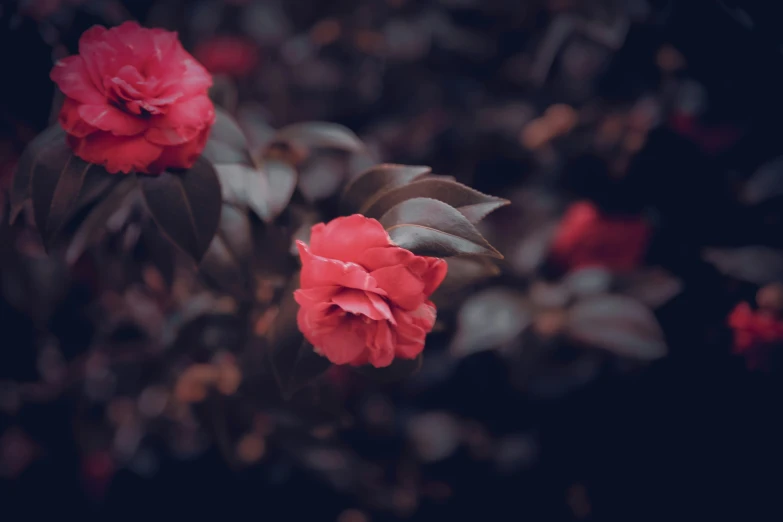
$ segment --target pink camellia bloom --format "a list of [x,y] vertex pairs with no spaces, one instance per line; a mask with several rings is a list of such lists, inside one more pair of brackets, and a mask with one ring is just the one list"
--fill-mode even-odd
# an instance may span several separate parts
[[302,264],[300,287],[293,295],[300,306],[297,319],[299,328],[318,353],[336,364],[387,366],[396,358],[413,359],[422,352],[426,335],[433,329],[437,311],[429,297],[442,282],[447,272],[447,265],[442,259],[418,256],[394,244],[379,221],[359,215],[336,218],[327,224],[318,224],[312,227],[310,246],[297,241]]
[[59,121],[75,154],[86,161],[104,166],[111,173],[136,171],[146,173],[158,173],[168,168],[190,168],[205,146],[215,115],[214,106],[207,94],[213,79],[203,66],[184,50],[175,32],[143,28],[134,22],[126,22],[117,27],[109,29],[96,25],[82,35],[79,42],[79,54],[58,61],[51,72],[51,78],[66,96],[59,117]]
[[744,357],[749,369],[763,369],[769,361],[774,348],[783,346],[783,322],[768,310],[753,310],[747,302],[742,302],[735,307],[728,318],[728,324],[734,332],[733,353]]
[[561,220],[551,247],[551,256],[557,264],[570,270],[591,267],[600,267],[615,271],[624,271],[636,269],[642,262],[652,233],[647,222],[642,217],[616,217],[603,215],[591,202],[581,201],[571,205]]

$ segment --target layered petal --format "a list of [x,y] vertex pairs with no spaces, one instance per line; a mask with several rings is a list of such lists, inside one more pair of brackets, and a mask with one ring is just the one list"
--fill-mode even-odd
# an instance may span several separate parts
[[68,141],[75,154],[86,161],[102,165],[111,173],[136,171],[145,172],[147,167],[161,154],[162,148],[149,142],[142,136],[115,136],[109,133],[98,131],[81,138],[69,136]]
[[415,275],[406,267],[402,265],[398,265],[375,270],[369,274],[385,292],[390,300],[396,305],[405,309],[410,310],[416,309],[425,299],[424,292],[425,285],[421,279]]
[[88,124],[99,129],[110,133],[116,136],[132,136],[140,134],[145,130],[147,123],[142,119],[126,113],[114,107],[105,105],[81,105],[78,110],[79,116]]
[[149,166],[148,172],[160,172],[169,168],[190,168],[199,157],[205,146],[209,136],[210,128],[206,126],[195,139],[178,146],[163,147],[163,151],[158,159]]
[[215,118],[215,112],[213,102],[205,95],[194,97],[171,106],[165,115],[158,116],[152,119],[151,126],[145,135],[151,142],[162,145],[179,145],[192,140],[207,126],[211,126]]
[[79,114],[80,103],[70,98],[65,98],[63,105],[58,116],[58,120],[63,129],[69,134],[75,137],[80,138],[84,137],[99,129],[85,122]]
[[331,286],[338,285],[344,287],[382,293],[375,280],[358,264],[320,257],[312,254],[306,244],[297,240],[297,246],[302,264],[300,283],[302,288],[310,288],[322,286]]
[[56,83],[65,96],[81,103],[98,105],[106,102],[106,98],[93,82],[89,74],[83,58],[77,55],[64,58],[58,61],[55,65],[50,74],[52,81]]
[[392,313],[388,305],[379,295],[369,292],[352,289],[344,289],[331,297],[331,302],[337,305],[344,311],[356,315],[361,315],[371,320],[378,321],[387,320],[394,321]]
[[322,257],[344,261],[357,262],[364,251],[368,249],[392,245],[389,236],[379,221],[356,214],[350,216],[337,218],[326,224],[321,223],[312,227],[311,234],[310,248],[314,254]]

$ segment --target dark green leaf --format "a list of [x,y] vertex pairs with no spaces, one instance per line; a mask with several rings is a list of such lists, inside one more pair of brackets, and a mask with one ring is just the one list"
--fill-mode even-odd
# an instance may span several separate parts
[[268,177],[268,198],[269,220],[273,219],[281,213],[286,207],[290,201],[296,188],[298,176],[296,170],[290,165],[286,163],[278,161],[271,160],[265,162],[263,168]]
[[486,195],[455,181],[441,178],[429,178],[415,181],[411,183],[384,193],[369,206],[365,205],[359,212],[370,218],[378,219],[396,205],[406,200],[418,197],[424,197],[438,200],[458,209],[472,223],[477,223],[492,211],[509,204],[508,200]]
[[44,245],[48,246],[77,206],[88,171],[94,168],[106,176],[110,176],[104,170],[84,161],[72,154],[64,143],[62,156],[65,160],[64,164],[57,170],[50,169],[40,165],[34,170],[32,182],[32,199],[36,223],[43,239]]
[[355,370],[369,379],[379,383],[391,383],[407,379],[419,371],[422,366],[423,358],[421,354],[413,360],[395,359],[389,367],[377,368],[368,365],[359,367]]
[[296,319],[299,307],[293,297],[293,291],[299,287],[299,278],[298,274],[293,277],[283,296],[279,311],[270,332],[270,355],[273,371],[276,379],[284,397],[289,398],[299,390],[311,383],[329,369],[331,364],[326,358],[319,355],[315,352],[313,346],[306,341],[298,328]]
[[572,340],[591,346],[601,348],[622,356],[645,360],[653,360],[664,356],[667,352],[665,337],[655,316],[648,308],[632,298],[615,295],[599,295],[582,299],[569,310],[566,326],[566,333]]
[[290,165],[278,161],[270,160],[265,162],[262,170],[242,164],[223,164],[215,166],[220,181],[223,200],[243,208],[248,207],[260,218],[266,222],[270,222],[285,209],[293,194],[296,187],[297,173]]
[[76,262],[84,251],[93,244],[102,233],[108,220],[116,213],[123,210],[124,205],[131,204],[132,198],[131,193],[136,186],[136,176],[121,176],[118,182],[102,200],[94,207],[81,224],[71,239],[66,251],[66,263],[71,264]]
[[199,262],[209,246],[217,230],[220,218],[222,204],[220,183],[213,167],[207,160],[201,156],[189,170],[175,173],[165,172],[155,176],[139,176],[142,191],[150,213],[164,234],[175,244]]
[[387,230],[391,238],[396,244],[417,254],[439,257],[472,254],[502,258],[501,254],[490,245],[468,220],[456,209],[438,200],[427,198],[413,198],[398,204],[381,217],[380,222]]
[[431,168],[424,166],[413,166],[390,164],[382,164],[373,167],[360,175],[347,185],[342,198],[341,206],[344,213],[353,213],[358,212],[363,208],[370,208],[385,192],[401,187],[430,172]]
[[213,78],[213,84],[209,91],[209,96],[213,101],[215,106],[232,113],[236,108],[237,102],[237,88],[232,78],[224,75],[215,75]]
[[328,148],[354,152],[361,150],[365,146],[356,134],[348,128],[338,124],[317,121],[315,122],[307,122],[289,125],[279,130],[275,136],[275,140],[309,148]]
[[65,134],[60,125],[56,124],[48,128],[29,143],[19,160],[14,177],[10,196],[11,210],[11,222],[15,221],[22,209],[26,200],[31,197],[31,183],[34,169],[40,165],[58,168],[56,161],[58,157],[62,159],[62,147],[67,145],[65,141]]
[[229,163],[241,163],[252,165],[252,159],[248,151],[248,144],[245,136],[241,129],[231,116],[223,110],[216,106],[216,121],[211,129],[209,138],[202,155],[214,164]]
[[223,205],[218,231],[200,264],[201,271],[208,277],[214,280],[219,287],[235,295],[242,296],[249,296],[250,287],[247,270],[252,243],[251,224],[245,212],[230,205]]

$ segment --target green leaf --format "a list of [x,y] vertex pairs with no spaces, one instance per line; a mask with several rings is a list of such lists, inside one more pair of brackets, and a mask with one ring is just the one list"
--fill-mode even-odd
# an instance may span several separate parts
[[297,173],[291,166],[283,162],[269,160],[260,169],[242,164],[224,164],[215,166],[220,181],[223,201],[245,208],[248,207],[265,222],[270,222],[285,209],[293,194],[296,187]]
[[386,229],[394,243],[419,255],[442,257],[461,255],[485,255],[501,259],[503,256],[489,244],[463,214],[447,204],[431,198],[413,198],[396,205],[380,218],[380,222]]
[[356,371],[365,377],[378,383],[391,383],[407,379],[414,375],[421,369],[423,361],[423,356],[421,354],[414,359],[407,360],[405,359],[395,359],[388,367],[378,368],[367,365],[356,368]]
[[221,288],[235,295],[250,297],[250,284],[248,280],[248,260],[251,254],[252,240],[252,232],[250,220],[245,212],[230,205],[223,205],[218,231],[200,264],[201,271]]
[[382,164],[373,167],[361,174],[348,184],[343,194],[341,205],[344,214],[359,213],[361,209],[370,208],[385,192],[407,185],[416,179],[429,173],[431,169],[425,166],[413,166],[390,164]]
[[155,176],[139,176],[141,188],[150,213],[164,234],[175,244],[199,263],[208,248],[217,230],[220,218],[222,204],[220,183],[213,166],[201,156],[189,170],[180,172],[165,172]]
[[435,199],[456,208],[474,224],[478,222],[491,212],[510,203],[508,200],[487,195],[452,180],[441,178],[429,178],[418,180],[398,188],[387,191],[369,205],[366,205],[358,211],[368,217],[378,219],[396,205],[406,200],[418,197],[423,197]]
[[105,175],[110,176],[102,169],[80,159],[67,150],[63,152],[64,163],[59,170],[45,168],[41,164],[34,170],[32,182],[32,196],[35,219],[44,244],[48,248],[61,228],[72,214],[79,201],[80,196],[88,171],[94,167]]
[[248,148],[247,139],[236,121],[223,109],[216,107],[216,120],[210,131],[210,136],[204,149],[202,156],[214,164],[231,163],[241,163],[249,165],[253,164]]
[[336,149],[351,152],[356,152],[363,149],[364,145],[358,136],[352,131],[346,127],[338,124],[314,121],[289,125],[279,130],[276,134],[274,141],[290,143],[308,148],[325,148]]
[[137,185],[136,176],[119,176],[117,184],[112,187],[105,198],[101,199],[82,222],[71,239],[66,250],[65,259],[70,266],[79,259],[84,251],[92,245],[102,234],[108,220],[127,205],[131,204],[133,200],[131,194]]
[[274,375],[284,397],[288,399],[295,393],[314,381],[331,367],[331,363],[324,357],[316,353],[312,345],[305,340],[297,325],[297,315],[299,306],[294,299],[293,293],[299,286],[299,274],[292,277],[288,287],[284,293],[278,314],[272,326],[270,333],[270,349],[269,353]]
[[15,172],[10,195],[11,211],[11,222],[15,221],[24,206],[25,202],[31,197],[31,184],[34,170],[40,165],[51,168],[58,168],[57,160],[61,160],[60,167],[64,161],[63,157],[64,151],[63,147],[67,147],[65,140],[65,133],[57,123],[49,127],[30,142],[20,158]]

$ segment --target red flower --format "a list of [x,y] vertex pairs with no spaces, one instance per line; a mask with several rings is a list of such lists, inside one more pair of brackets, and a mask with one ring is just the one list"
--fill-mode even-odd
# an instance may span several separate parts
[[753,310],[748,303],[744,302],[738,305],[731,313],[728,318],[728,324],[734,331],[734,338],[733,353],[744,356],[747,362],[748,368],[757,369],[765,366],[772,348],[776,345],[783,343],[783,322],[777,319],[773,313],[765,310]]
[[602,215],[591,202],[578,202],[571,205],[562,218],[551,247],[551,254],[554,261],[560,265],[572,270],[587,267],[602,267],[616,271],[631,270],[639,266],[643,260],[651,233],[649,226],[642,218],[634,217],[619,218]]
[[435,306],[428,298],[444,279],[448,267],[442,259],[418,256],[393,244],[379,221],[359,215],[335,219],[327,224],[317,224],[312,229],[310,246],[297,242],[302,264],[300,287],[293,295],[300,306],[298,317],[299,328],[318,353],[336,364],[389,366],[394,358],[413,359],[423,351],[426,334],[432,330],[436,315]]
[[219,36],[198,45],[194,51],[194,56],[213,74],[223,74],[238,77],[247,76],[255,67],[259,60],[259,54],[256,46],[252,41],[231,36]]
[[136,171],[148,173],[157,173],[168,168],[188,168],[193,164],[205,146],[211,125],[215,122],[215,111],[207,92],[212,83],[210,74],[182,48],[176,33],[158,29],[145,29],[132,21],[111,29],[96,25],[82,35],[79,42],[79,55],[68,57],[57,62],[50,75],[66,97],[58,119],[68,135],[68,141],[75,154],[86,161],[102,165],[111,173]]
[[673,129],[678,133],[694,142],[706,153],[712,155],[718,154],[735,144],[741,136],[741,132],[735,127],[728,125],[718,125],[713,127],[709,127],[702,124],[693,116],[686,113],[679,112],[674,114],[670,119],[670,123]]

